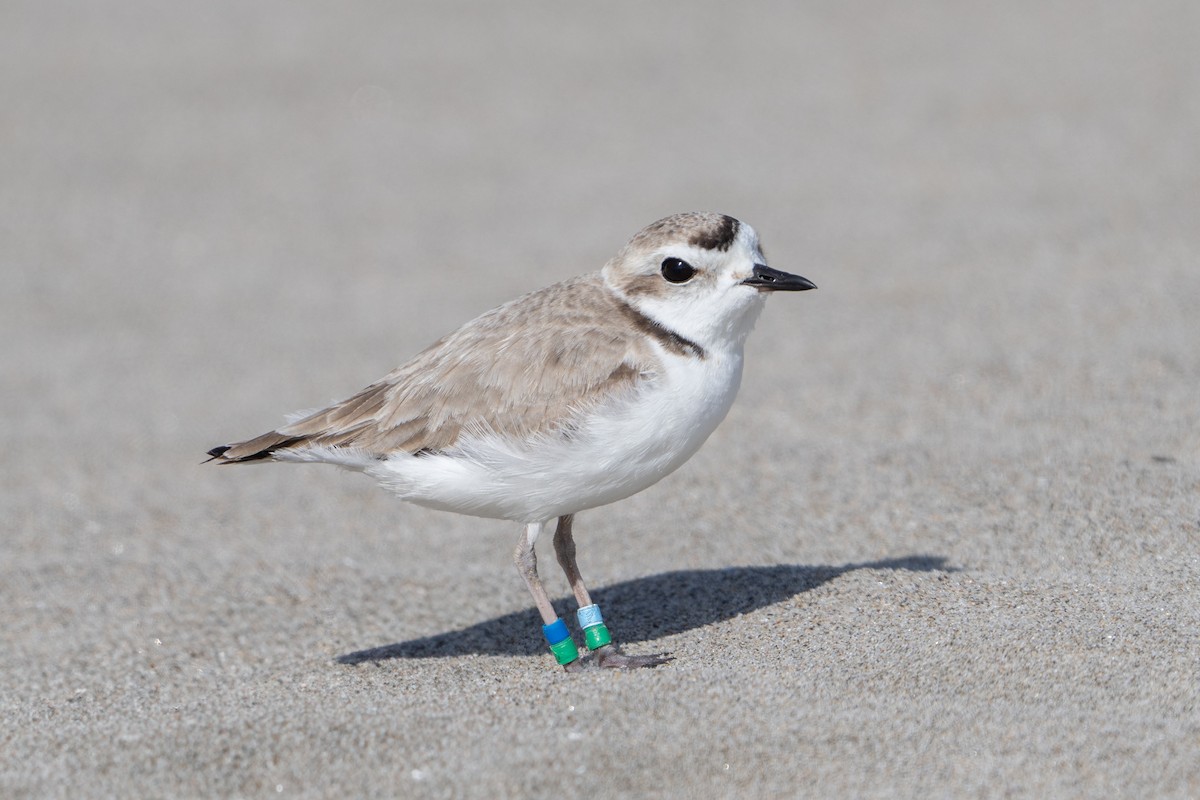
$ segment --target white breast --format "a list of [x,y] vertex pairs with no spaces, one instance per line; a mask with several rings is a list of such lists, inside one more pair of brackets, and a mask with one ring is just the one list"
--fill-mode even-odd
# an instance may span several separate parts
[[679,467],[699,448],[726,415],[739,389],[742,370],[741,348],[733,352],[708,352],[704,358],[663,354],[663,372],[633,392],[601,406],[580,420],[569,434],[558,433],[530,442],[512,442],[493,435],[468,441],[453,453],[418,456],[402,454],[367,468],[367,472],[408,501],[431,507],[479,516],[528,522],[547,520],[619,500],[643,490]]

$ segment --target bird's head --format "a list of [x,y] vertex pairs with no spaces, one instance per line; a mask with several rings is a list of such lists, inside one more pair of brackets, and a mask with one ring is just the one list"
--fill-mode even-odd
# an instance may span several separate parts
[[768,267],[754,228],[726,214],[691,212],[669,216],[644,228],[604,267],[603,276],[608,286],[630,304],[659,323],[708,348],[727,346],[740,347],[756,320],[767,294],[776,291],[801,291],[816,288],[813,283],[802,277]]

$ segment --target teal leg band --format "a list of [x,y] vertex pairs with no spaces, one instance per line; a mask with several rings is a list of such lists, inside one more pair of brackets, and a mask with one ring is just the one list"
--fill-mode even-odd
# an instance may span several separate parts
[[551,651],[560,665],[566,665],[578,659],[578,650],[564,622],[559,618],[552,623],[543,626],[543,632]]
[[589,650],[596,650],[603,646],[611,643],[612,638],[605,624],[601,624],[585,629],[585,638]]
[[584,632],[587,645],[590,651],[611,643],[612,639],[610,634],[603,621],[603,617],[597,604],[588,605],[577,610],[577,619]]
[[577,660],[579,656],[578,651],[573,639],[568,638],[550,646],[550,649],[554,655],[558,663],[565,666]]

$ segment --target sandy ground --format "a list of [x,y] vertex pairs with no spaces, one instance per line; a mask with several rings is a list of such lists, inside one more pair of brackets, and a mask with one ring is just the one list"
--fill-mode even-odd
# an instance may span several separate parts
[[[1196,2],[537,4],[17,2],[0,9],[0,407],[5,458],[0,463],[0,796],[39,797],[746,797],[1197,797],[1200,789],[1200,84]],[[406,506],[360,477],[321,467],[202,468],[203,451],[360,388],[459,323],[526,290],[597,267],[644,223],[687,208],[727,211],[758,227],[774,265],[812,278],[820,291],[773,299],[749,344],[743,393],[722,428],[684,469],[638,497],[579,516],[580,559],[617,638],[633,652],[672,651],[670,666],[631,674],[562,674],[540,643],[535,612],[508,558],[517,527]],[[567,587],[544,551],[547,583],[568,614]]]

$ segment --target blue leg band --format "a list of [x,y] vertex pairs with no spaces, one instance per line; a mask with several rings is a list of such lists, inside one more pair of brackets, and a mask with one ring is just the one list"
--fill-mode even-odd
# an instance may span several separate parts
[[591,651],[611,643],[611,636],[606,626],[603,622],[603,617],[597,604],[578,608],[577,617],[579,624],[585,635],[586,644]]
[[603,624],[603,618],[598,605],[593,604],[578,609],[577,614],[577,618],[580,628],[584,630],[597,625]]
[[570,637],[569,632],[565,623],[560,617],[553,622],[542,627],[543,633],[548,644],[554,645]]

